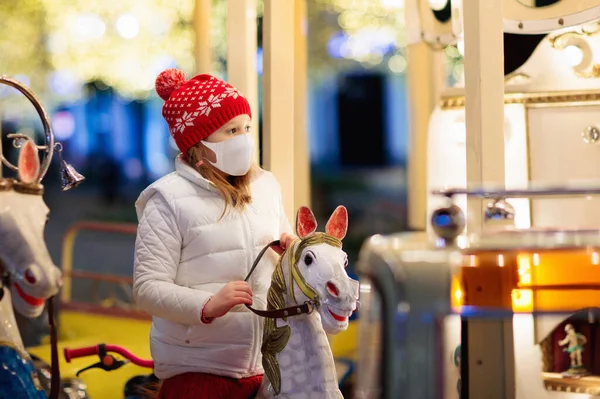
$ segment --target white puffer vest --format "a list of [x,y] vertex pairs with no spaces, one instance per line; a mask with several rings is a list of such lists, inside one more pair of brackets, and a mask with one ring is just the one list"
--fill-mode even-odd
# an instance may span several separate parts
[[[135,248],[133,293],[138,306],[153,316],[150,338],[151,353],[155,363],[155,375],[162,379],[186,372],[200,372],[236,378],[263,374],[261,362],[262,320],[241,305],[209,324],[200,321],[202,309],[208,299],[230,281],[243,280],[261,249],[270,242],[279,238],[282,232],[291,233],[291,228],[283,210],[280,186],[270,172],[259,170],[251,184],[252,203],[241,213],[233,208],[219,221],[225,203],[216,188],[179,157],[176,161],[176,171],[158,180],[142,192],[135,204],[139,223]],[[268,251],[258,265],[249,282],[253,292],[253,308],[266,309],[266,297],[277,256],[273,251]]]

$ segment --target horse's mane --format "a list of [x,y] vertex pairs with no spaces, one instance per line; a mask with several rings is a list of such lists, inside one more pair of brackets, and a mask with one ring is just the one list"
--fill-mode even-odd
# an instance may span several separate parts
[[[303,238],[297,246],[292,250],[288,250],[281,255],[273,273],[271,285],[268,291],[267,300],[267,310],[283,309],[286,305],[285,297],[286,287],[285,276],[283,270],[283,261],[287,254],[290,279],[289,293],[291,297],[295,299],[293,292],[294,279],[292,277],[292,268],[297,268],[304,249],[309,246],[321,244],[327,244],[336,247],[341,248],[341,241],[336,238],[325,233],[315,232]],[[281,375],[279,366],[276,355],[282,351],[286,346],[290,337],[291,331],[289,325],[277,327],[275,318],[266,318],[264,322],[263,341],[261,351],[263,355],[262,364],[266,374],[276,393],[279,393],[281,388]],[[314,291],[313,286],[308,288]]]

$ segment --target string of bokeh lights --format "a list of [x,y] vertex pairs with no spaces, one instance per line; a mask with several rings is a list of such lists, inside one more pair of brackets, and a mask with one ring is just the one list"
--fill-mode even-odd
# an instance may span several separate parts
[[[20,76],[27,84],[31,79],[33,86],[40,86],[40,74],[47,76],[44,88],[34,87],[39,91],[49,90],[56,101],[80,98],[84,82],[99,81],[117,91],[125,98],[143,99],[151,95],[155,76],[163,69],[176,66],[188,73],[194,73],[194,29],[193,24],[194,0],[129,0],[125,2],[111,2],[80,0],[27,0],[29,8],[42,7],[43,26],[36,26],[38,35],[42,35],[44,50],[35,56],[39,58],[35,68],[19,68],[34,56],[33,52],[23,53],[36,34],[30,27],[28,36],[11,36],[11,41],[24,41],[21,51],[18,44],[8,49],[17,56],[14,65],[8,65],[6,72]],[[310,19],[310,30],[316,30],[318,48],[309,55],[309,67],[314,71],[320,68],[326,69],[325,73],[334,73],[347,68],[375,69],[384,73],[403,74],[407,66],[406,51],[407,41],[405,25],[404,0],[310,0],[308,7],[317,13],[326,13],[331,17],[324,21]],[[226,19],[227,1],[214,0],[211,12],[211,43],[215,57],[214,72],[224,74],[223,68],[227,45]],[[459,82],[462,72],[462,57],[454,45],[445,50],[449,73]],[[439,7],[448,0],[430,0],[432,8]],[[258,0],[258,17],[264,13],[263,0]],[[261,65],[262,52],[259,48],[257,66]],[[17,10],[4,10],[8,14]]]

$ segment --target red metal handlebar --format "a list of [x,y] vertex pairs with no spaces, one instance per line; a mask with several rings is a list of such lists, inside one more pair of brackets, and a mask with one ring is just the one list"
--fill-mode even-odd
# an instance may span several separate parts
[[[106,352],[113,352],[121,355],[129,360],[136,365],[147,368],[154,368],[154,364],[153,360],[146,360],[138,357],[126,349],[120,346],[106,344],[105,347]],[[64,356],[67,362],[71,362],[71,359],[96,355],[99,355],[99,345],[92,346],[73,349],[65,348],[64,351]]]

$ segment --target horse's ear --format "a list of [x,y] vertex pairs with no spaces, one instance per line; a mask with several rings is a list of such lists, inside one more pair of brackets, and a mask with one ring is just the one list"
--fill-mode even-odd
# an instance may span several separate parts
[[37,179],[40,169],[40,162],[38,156],[38,151],[36,145],[29,138],[21,148],[18,162],[19,176],[20,180],[25,183],[32,183]]
[[326,225],[326,233],[341,240],[346,236],[348,224],[348,216],[347,209],[343,206],[339,205],[334,211]]
[[312,211],[307,207],[303,206],[298,209],[296,221],[296,228],[297,234],[301,239],[316,231],[317,225],[316,219]]

